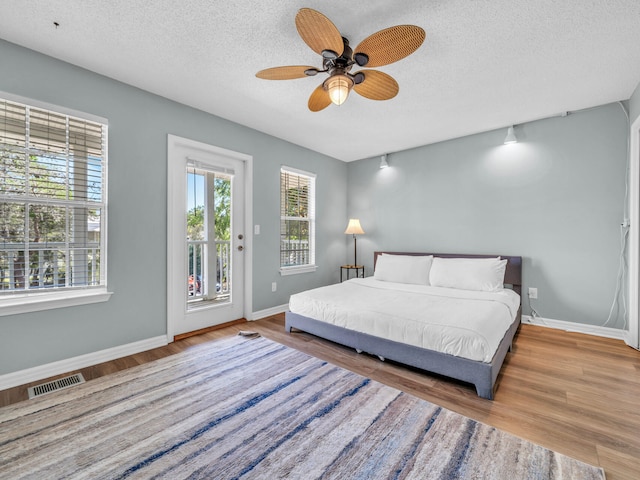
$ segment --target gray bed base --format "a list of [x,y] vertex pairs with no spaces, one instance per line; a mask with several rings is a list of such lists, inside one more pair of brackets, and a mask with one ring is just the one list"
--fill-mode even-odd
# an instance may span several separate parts
[[507,353],[511,350],[512,342],[520,324],[520,313],[516,318],[503,338],[490,364],[459,357],[393,341],[340,327],[287,311],[285,315],[285,330],[290,333],[294,328],[349,347],[417,368],[467,382],[475,385],[478,396],[486,399],[493,400],[494,389],[495,383]]

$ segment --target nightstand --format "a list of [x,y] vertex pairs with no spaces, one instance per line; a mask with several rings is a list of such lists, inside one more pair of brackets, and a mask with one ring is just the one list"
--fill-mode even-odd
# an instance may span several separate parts
[[344,281],[343,280],[343,276],[346,269],[346,279],[348,280],[350,277],[350,272],[355,269],[356,277],[360,278],[364,278],[364,265],[342,265],[340,268],[340,282]]

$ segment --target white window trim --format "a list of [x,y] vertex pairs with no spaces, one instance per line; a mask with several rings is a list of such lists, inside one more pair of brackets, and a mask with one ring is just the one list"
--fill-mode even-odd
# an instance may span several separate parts
[[[310,252],[313,263],[305,265],[300,265],[284,267],[280,267],[279,270],[281,276],[285,276],[309,273],[312,273],[316,271],[318,267],[315,263],[315,224],[316,219],[315,214],[315,197],[316,189],[314,184],[313,194],[314,194],[312,210],[313,210],[313,216],[310,224],[312,243],[312,251]],[[284,171],[295,174],[309,177],[316,181],[317,174],[292,167],[281,165],[280,171]]]
[[[107,291],[107,275],[104,271],[104,286],[90,287],[85,289],[63,290],[47,293],[30,293],[10,295],[5,298],[0,297],[0,316],[6,316],[83,305],[105,302],[109,300],[113,292]],[[102,117],[17,95],[6,92],[0,90],[0,97],[7,100],[28,105],[37,108],[54,111],[58,113],[106,125],[108,130],[108,120]],[[108,200],[107,196],[108,188],[108,160],[104,167],[105,169],[103,193],[105,200],[104,221],[107,225]],[[102,254],[105,266],[107,261],[107,240],[106,229],[103,229],[101,242]],[[106,153],[108,159],[108,142]]]
[[318,267],[314,263],[309,265],[295,266],[285,267],[281,267],[279,271],[281,276],[295,275],[296,274],[311,273],[316,271]]
[[5,99],[11,101],[28,105],[31,107],[53,111],[57,113],[83,119],[89,121],[103,124],[108,126],[108,121],[106,118],[84,112],[37,100],[12,94],[4,91],[0,91],[0,97]]
[[0,316],[5,316],[75,306],[104,302],[108,301],[112,293],[107,291],[106,287],[97,287],[84,290],[74,291],[69,290],[47,293],[42,293],[27,295],[13,295],[5,299],[0,299]]

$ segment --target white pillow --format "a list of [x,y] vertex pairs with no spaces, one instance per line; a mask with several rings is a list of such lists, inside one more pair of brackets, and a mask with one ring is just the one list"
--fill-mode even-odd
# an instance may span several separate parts
[[420,256],[398,255],[382,254],[378,256],[374,273],[374,279],[383,281],[410,284],[429,285],[429,273],[431,266],[433,256]]
[[504,288],[504,278],[506,269],[507,259],[501,260],[500,257],[494,258],[441,258],[435,257],[433,260],[429,279],[432,286],[491,292],[499,291]]

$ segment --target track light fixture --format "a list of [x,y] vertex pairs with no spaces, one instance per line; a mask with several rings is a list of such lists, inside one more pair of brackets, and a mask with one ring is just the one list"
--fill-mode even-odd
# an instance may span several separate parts
[[504,142],[505,145],[510,144],[517,143],[517,138],[514,131],[514,127],[510,126],[509,128],[508,126],[508,131],[506,136]]

